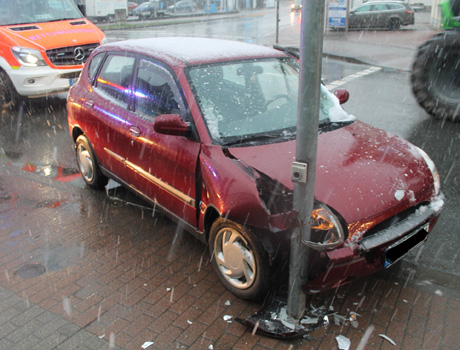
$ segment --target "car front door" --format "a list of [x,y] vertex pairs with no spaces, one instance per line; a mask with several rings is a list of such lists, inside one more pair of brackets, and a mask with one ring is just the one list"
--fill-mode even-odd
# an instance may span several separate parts
[[367,4],[369,5],[364,5],[358,8],[350,13],[349,22],[349,27],[352,28],[364,28],[366,27],[369,20],[369,17],[371,13],[371,5]]
[[128,136],[130,140],[125,146],[128,154],[126,162],[130,183],[136,190],[156,202],[166,210],[183,219],[192,226],[196,227],[197,220],[196,187],[196,169],[200,148],[200,143],[183,136],[175,136],[160,134],[154,131],[154,123],[157,116],[165,114],[178,114],[186,121],[191,122],[187,117],[187,110],[182,95],[172,73],[161,65],[150,60],[141,58],[138,65],[135,81],[135,99],[133,119],[128,127]]

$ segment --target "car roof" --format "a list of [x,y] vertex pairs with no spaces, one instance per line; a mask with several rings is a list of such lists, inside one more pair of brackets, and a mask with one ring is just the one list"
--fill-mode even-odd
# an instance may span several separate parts
[[177,65],[184,66],[244,59],[272,57],[286,57],[285,53],[270,47],[256,45],[243,42],[219,39],[187,37],[164,37],[160,38],[152,38],[128,40],[104,45],[99,48],[103,51],[120,51],[129,52],[147,55],[165,62],[171,65]]

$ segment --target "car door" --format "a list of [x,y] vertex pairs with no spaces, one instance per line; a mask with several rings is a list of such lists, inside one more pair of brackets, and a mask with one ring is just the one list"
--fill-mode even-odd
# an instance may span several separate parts
[[362,6],[351,12],[350,11],[349,22],[349,27],[352,28],[364,28],[366,27],[369,20],[369,17],[371,13],[371,5],[367,4]]
[[132,73],[134,68],[135,58],[127,56],[122,53],[114,54],[109,53],[105,59],[99,72],[93,84],[92,90],[85,103],[85,107],[91,115],[93,121],[91,129],[85,132],[92,135],[90,139],[99,161],[104,168],[123,181],[127,181],[127,175],[125,169],[124,160],[126,157],[124,144],[127,142],[125,131],[127,127],[129,118],[129,113],[128,106],[130,102],[131,94],[131,85]]
[[128,155],[126,162],[130,183],[132,187],[160,205],[166,210],[183,219],[196,228],[197,213],[196,194],[196,169],[201,143],[185,137],[160,134],[154,131],[154,123],[157,116],[164,114],[179,114],[183,119],[191,122],[187,117],[187,110],[179,87],[170,71],[161,65],[142,57],[139,61],[135,81],[135,98],[133,119],[128,127],[128,134],[130,141],[126,145]]
[[372,19],[372,27],[375,28],[385,28],[387,25],[388,20],[390,13],[390,12],[385,4],[375,4],[372,9],[374,14],[373,18]]

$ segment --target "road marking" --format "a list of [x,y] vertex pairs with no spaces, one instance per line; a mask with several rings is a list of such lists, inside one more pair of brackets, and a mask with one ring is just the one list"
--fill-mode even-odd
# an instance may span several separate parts
[[356,73],[339,80],[332,82],[326,85],[327,90],[333,90],[349,82],[367,75],[372,74],[381,70],[383,68],[379,67],[372,67],[365,70]]

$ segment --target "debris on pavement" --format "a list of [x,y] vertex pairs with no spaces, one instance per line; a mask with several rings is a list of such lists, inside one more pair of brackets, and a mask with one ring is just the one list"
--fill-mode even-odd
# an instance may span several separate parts
[[146,342],[142,345],[142,349],[146,349],[155,343],[151,341],[148,341]]
[[339,336],[336,336],[336,340],[338,344],[338,349],[341,350],[349,350],[351,345],[351,341],[346,337],[341,335],[337,335]]
[[384,334],[380,334],[378,335],[392,344],[392,345],[396,346],[396,343],[390,338]]

